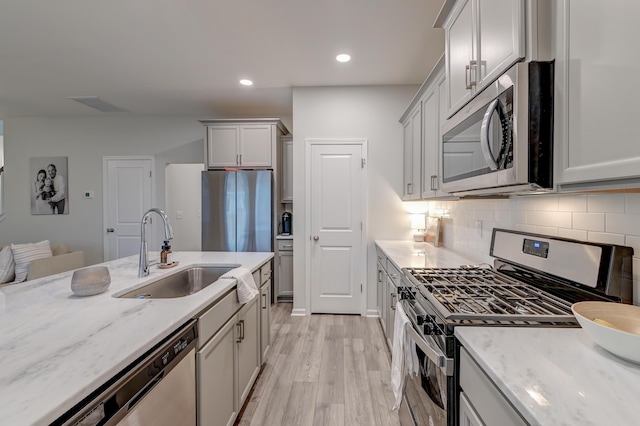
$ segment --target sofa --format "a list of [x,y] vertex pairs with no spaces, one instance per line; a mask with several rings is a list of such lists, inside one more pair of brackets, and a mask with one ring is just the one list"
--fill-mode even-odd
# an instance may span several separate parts
[[[26,280],[27,281],[59,273],[81,268],[85,266],[84,251],[72,251],[68,245],[64,244],[52,244],[50,247],[52,256],[36,259],[29,262]],[[12,283],[0,284],[1,287]],[[0,246],[0,251],[6,246]]]

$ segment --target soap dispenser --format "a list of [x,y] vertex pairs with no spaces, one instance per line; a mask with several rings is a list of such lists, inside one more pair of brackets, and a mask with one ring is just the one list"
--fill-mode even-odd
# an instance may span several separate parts
[[162,245],[162,250],[160,254],[160,260],[161,264],[165,265],[169,263],[168,256],[170,252],[171,254],[171,247],[168,240],[165,240],[163,246]]

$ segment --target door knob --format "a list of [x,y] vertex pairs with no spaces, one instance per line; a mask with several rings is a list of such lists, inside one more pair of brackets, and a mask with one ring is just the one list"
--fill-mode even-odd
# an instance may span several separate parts
[[113,233],[115,231],[114,228],[108,228],[105,230],[109,233]]
[[318,241],[319,239],[319,235],[318,237],[317,235],[313,237],[314,242],[315,241]]

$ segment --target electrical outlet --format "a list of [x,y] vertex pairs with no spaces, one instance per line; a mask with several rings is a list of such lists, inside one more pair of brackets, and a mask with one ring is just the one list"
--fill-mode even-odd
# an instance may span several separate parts
[[183,219],[183,211],[176,211],[176,219]]

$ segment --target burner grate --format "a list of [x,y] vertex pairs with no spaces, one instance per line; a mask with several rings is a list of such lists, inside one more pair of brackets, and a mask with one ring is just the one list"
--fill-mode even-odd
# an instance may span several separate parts
[[549,322],[573,320],[571,309],[571,303],[526,283],[517,280],[488,268],[467,269],[457,268],[444,268],[422,269],[407,269],[414,283],[425,297],[441,307],[440,311],[450,320],[494,320]]

